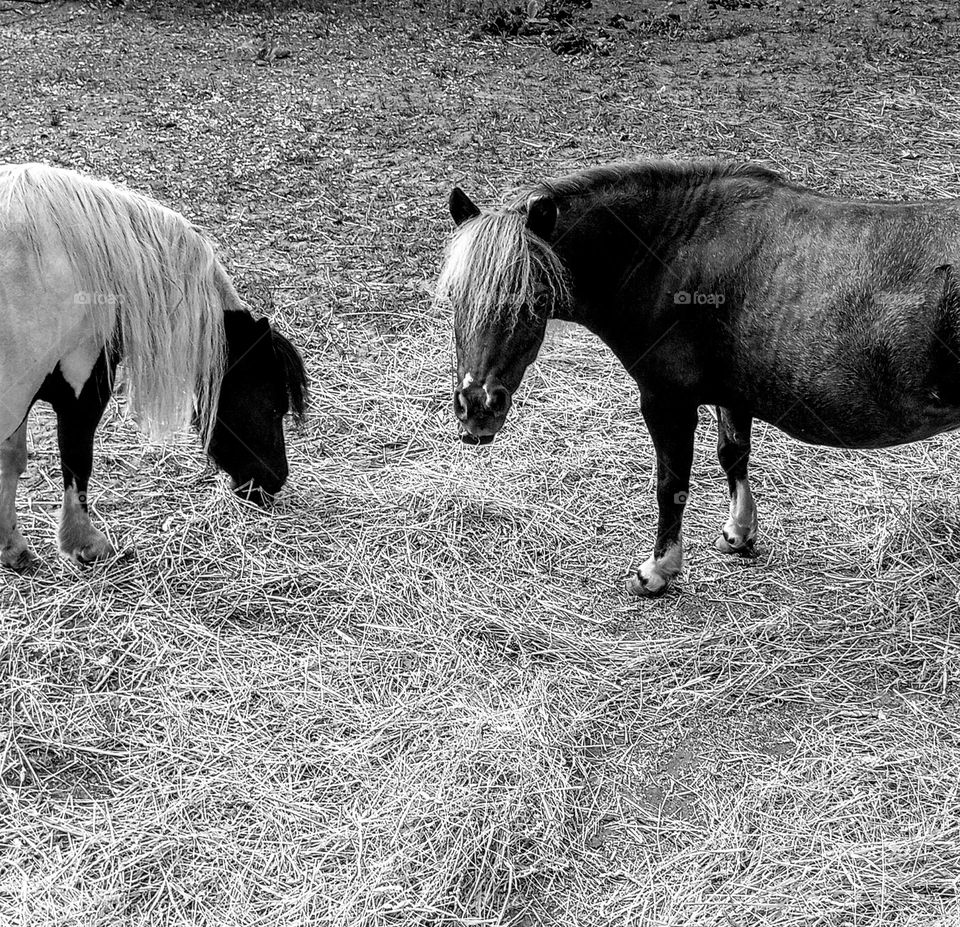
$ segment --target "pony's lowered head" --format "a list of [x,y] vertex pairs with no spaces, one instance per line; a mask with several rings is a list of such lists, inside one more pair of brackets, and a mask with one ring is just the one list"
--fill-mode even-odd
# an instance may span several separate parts
[[299,420],[303,418],[307,396],[307,379],[302,358],[290,341],[272,328],[266,319],[255,319],[245,311],[227,311],[224,316],[227,355],[217,411],[208,446],[208,453],[215,463],[230,475],[234,491],[240,496],[262,506],[270,502],[285,483],[288,473],[283,422],[289,411]]
[[557,204],[548,193],[534,193],[520,206],[499,211],[482,211],[457,187],[450,196],[450,212],[457,226],[449,244],[437,287],[437,301],[453,308],[457,358],[457,379],[453,398],[454,412],[460,423],[462,441],[474,444],[488,444],[504,424],[514,394],[543,341],[548,320],[568,297],[564,268],[549,243],[557,224]]

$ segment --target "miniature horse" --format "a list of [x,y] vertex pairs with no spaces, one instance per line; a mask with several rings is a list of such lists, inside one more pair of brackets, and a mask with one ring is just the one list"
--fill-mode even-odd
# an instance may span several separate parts
[[757,534],[757,514],[747,475],[752,419],[759,418],[808,443],[872,449],[914,441],[960,426],[960,293],[955,270],[960,257],[960,201],[889,203],[834,198],[797,186],[763,167],[651,162],[593,168],[538,186],[500,211],[482,211],[455,188],[449,206],[456,225],[438,285],[438,299],[454,308],[458,366],[454,408],[466,441],[486,444],[500,430],[525,370],[538,353],[549,317],[581,323],[609,346],[639,386],[642,412],[656,449],[659,522],[652,555],[627,579],[631,593],[660,595],[682,568],[681,519],[687,498],[699,404],[717,405],[719,459],[730,486],[730,513],[716,546],[728,553],[751,554]]
[[154,434],[165,434],[191,423],[197,426],[212,460],[231,475],[237,493],[262,505],[284,485],[288,471],[282,422],[287,411],[303,416],[306,392],[305,370],[298,351],[264,319],[255,320],[243,304],[208,241],[186,219],[149,198],[72,172],[38,165],[0,165],[0,565],[23,570],[35,559],[17,528],[15,498],[18,479],[25,469],[27,415],[37,399],[53,404],[65,487],[58,534],[62,552],[83,563],[112,556],[112,546],[89,518],[86,496],[92,465],[94,434],[112,391],[117,364],[122,361],[131,390],[130,408]]

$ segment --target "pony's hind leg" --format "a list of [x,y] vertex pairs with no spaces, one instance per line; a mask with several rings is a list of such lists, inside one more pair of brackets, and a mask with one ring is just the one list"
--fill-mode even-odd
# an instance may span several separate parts
[[58,422],[58,437],[64,485],[64,495],[60,518],[59,539],[61,552],[79,563],[88,563],[114,556],[115,550],[104,534],[93,526],[88,512],[87,491],[92,468],[94,435],[111,392],[112,369],[108,369],[105,357],[101,355],[78,396],[64,381],[63,388],[57,387],[51,399]]
[[682,564],[682,542],[681,537],[682,517],[689,490],[689,480],[694,448],[694,437],[698,417],[696,404],[664,402],[644,396],[641,403],[643,415],[655,447],[657,458],[657,498],[659,514],[657,533],[653,554],[636,570],[627,576],[627,590],[633,594],[651,596],[659,595],[666,590],[670,582],[680,571]]
[[27,423],[25,418],[19,428],[8,438],[0,444],[0,565],[19,571],[24,571],[36,561],[36,557],[30,550],[18,528],[16,508],[16,492],[20,477],[26,468],[27,460],[26,432]]
[[723,552],[753,557],[757,530],[757,510],[749,484],[748,469],[752,416],[717,406],[718,438],[718,458],[727,477],[730,497],[729,515],[715,546]]

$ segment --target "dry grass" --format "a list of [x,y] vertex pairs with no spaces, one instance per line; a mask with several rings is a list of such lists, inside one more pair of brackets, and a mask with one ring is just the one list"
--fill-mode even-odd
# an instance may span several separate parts
[[956,192],[957,16],[938,24],[920,8],[850,17],[839,3],[776,15],[680,3],[681,21],[638,10],[607,56],[555,57],[533,40],[466,42],[459,23],[428,11],[369,7],[212,16],[65,7],[31,18],[3,13],[0,160],[46,159],[130,182],[204,223],[222,243],[241,288],[304,347],[315,386],[311,420],[291,441],[291,484],[269,515],[235,503],[189,439],[162,449],[145,443],[115,409],[100,431],[95,491],[98,518],[122,552],[116,562],[84,572],[56,559],[52,541],[59,477],[48,414],[37,415],[20,520],[45,562],[37,574],[0,584],[0,923],[14,925],[398,925],[402,924],[941,925],[960,923],[960,756],[958,602],[960,451],[950,436],[895,451],[855,454],[803,446],[761,426],[753,464],[763,532],[757,560],[725,559],[711,545],[726,512],[709,415],[703,418],[687,532],[687,568],[677,589],[655,603],[628,600],[617,576],[649,546],[654,520],[651,449],[627,375],[585,333],[560,329],[528,377],[506,432],[486,450],[459,446],[449,411],[451,332],[429,299],[448,225],[443,202],[452,181],[486,203],[511,186],[588,164],[642,154],[755,157],[829,191],[895,197]]

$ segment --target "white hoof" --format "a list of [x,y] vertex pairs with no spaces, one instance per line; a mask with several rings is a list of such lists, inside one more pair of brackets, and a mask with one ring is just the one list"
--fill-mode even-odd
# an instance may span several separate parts
[[115,550],[104,534],[91,526],[87,535],[82,538],[61,538],[61,550],[63,554],[75,562],[83,565],[110,558],[115,555]]
[[658,559],[652,555],[635,571],[627,575],[627,590],[630,594],[647,597],[656,597],[663,594],[669,586],[670,582],[679,574],[682,564],[682,546],[678,543],[666,551],[664,555]]
[[14,534],[0,550],[0,565],[17,572],[26,572],[38,564],[38,558],[29,548],[26,542],[17,530]]
[[756,522],[744,524],[732,518],[727,521],[715,543],[716,548],[723,553],[752,557],[756,555],[755,546],[757,531]]

